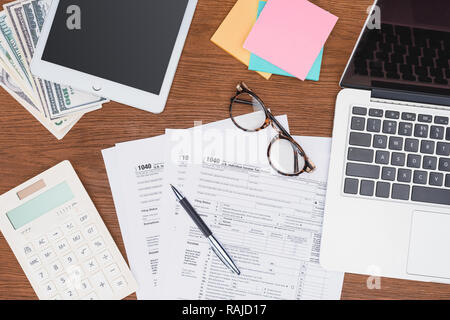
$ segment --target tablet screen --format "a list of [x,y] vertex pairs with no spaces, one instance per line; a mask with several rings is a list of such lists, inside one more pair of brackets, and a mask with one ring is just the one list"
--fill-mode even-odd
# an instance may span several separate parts
[[187,6],[189,0],[60,0],[43,54],[42,60],[66,67],[158,95],[161,89],[172,53]]

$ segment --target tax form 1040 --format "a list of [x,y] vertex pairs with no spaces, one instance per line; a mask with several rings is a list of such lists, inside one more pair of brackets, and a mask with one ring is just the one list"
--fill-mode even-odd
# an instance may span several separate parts
[[[165,258],[161,259],[159,291],[162,298],[179,299],[339,299],[342,287],[343,273],[324,270],[319,263],[319,254],[330,143],[329,139],[296,137],[317,165],[317,172],[292,178],[276,175],[259,167],[248,165],[242,166],[224,161],[210,163],[206,160],[200,165],[182,165],[185,175],[181,180],[189,200],[227,250],[241,270],[240,276],[231,273],[209,248],[209,244],[189,218],[174,201],[167,201],[163,204],[164,226],[172,226],[161,235],[161,252],[165,252]],[[166,163],[166,173],[180,171],[173,162]]]

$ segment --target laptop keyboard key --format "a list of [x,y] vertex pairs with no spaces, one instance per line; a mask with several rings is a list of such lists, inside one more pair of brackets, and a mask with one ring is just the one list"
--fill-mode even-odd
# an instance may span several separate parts
[[449,156],[450,154],[450,143],[440,142],[437,143],[436,154],[438,155],[445,156]]
[[415,139],[411,139],[409,138],[405,140],[405,151],[410,152],[417,152],[419,147],[419,140]]
[[364,147],[370,147],[371,143],[371,135],[366,133],[362,133],[352,132],[350,133],[349,144],[352,145]]
[[383,113],[384,114],[383,110],[379,109],[369,109],[369,116],[374,117],[383,117]]
[[429,184],[433,186],[442,186],[443,184],[443,175],[442,173],[432,172],[430,174],[429,180]]
[[395,168],[389,167],[383,167],[382,172],[381,179],[384,180],[393,181],[395,180],[396,170]]
[[437,166],[437,158],[435,157],[428,156],[424,156],[423,159],[422,169],[435,170]]
[[347,178],[345,179],[344,188],[344,193],[349,194],[357,194],[358,192],[358,181],[357,179]]
[[427,83],[432,83],[432,78],[425,76],[419,76],[419,78],[418,78],[420,82]]
[[417,79],[418,78],[414,75],[406,73],[405,72],[402,76],[403,80],[412,81],[416,81]]
[[352,117],[351,124],[351,128],[352,130],[363,131],[365,127],[365,118],[359,117]]
[[388,111],[390,110],[386,111],[385,116],[386,118],[395,119],[399,119],[400,115],[400,113],[396,111]]
[[397,130],[397,122],[388,120],[384,120],[383,123],[383,133],[390,134],[395,134]]
[[420,152],[422,153],[429,154],[433,154],[434,152],[435,147],[435,143],[434,141],[422,140],[421,145]]
[[435,116],[434,122],[435,124],[448,125],[449,123],[449,118],[447,117],[439,116]]
[[421,156],[419,155],[409,154],[407,158],[407,166],[411,168],[420,168],[421,158]]
[[409,169],[399,169],[398,171],[397,180],[400,182],[410,183],[411,181],[412,175],[412,171]]
[[392,191],[392,197],[393,199],[402,200],[409,200],[410,191],[410,187],[409,185],[401,184],[393,184]]
[[447,127],[446,132],[446,140],[449,141],[450,141],[450,127]]
[[368,180],[363,180],[361,181],[360,190],[360,195],[367,196],[373,196],[374,192],[374,187],[375,185],[374,181]]
[[400,121],[399,126],[398,134],[404,136],[411,136],[413,131],[413,124],[411,123],[401,122]]
[[450,158],[440,158],[439,161],[439,171],[450,172]]
[[385,149],[387,146],[387,136],[379,135],[374,135],[373,142],[373,146],[374,148]]
[[375,119],[369,118],[367,121],[367,131],[372,132],[380,132],[381,128],[381,120],[379,119]]
[[402,150],[403,148],[403,138],[399,137],[391,136],[389,140],[389,149],[394,150]]
[[378,179],[380,175],[380,167],[375,165],[371,165],[355,163],[348,163],[346,169],[346,175],[349,176],[354,177],[358,177],[374,179]]
[[415,137],[426,138],[428,135],[428,125],[422,124],[416,124],[415,127],[414,131],[414,135]]
[[376,197],[384,198],[388,198],[390,193],[390,183],[384,182],[377,182],[376,191]]
[[418,121],[420,122],[427,123],[431,123],[432,121],[432,116],[430,115],[420,114],[418,117]]
[[446,174],[445,182],[445,186],[448,188],[450,188],[450,174]]
[[442,140],[444,138],[444,134],[445,128],[441,126],[431,126],[430,133],[430,138],[438,140]]
[[352,108],[352,113],[356,115],[361,115],[365,116],[367,113],[367,108],[363,107],[355,106]]
[[388,151],[384,151],[378,150],[376,153],[375,159],[375,163],[380,164],[388,164],[389,162],[389,153]]
[[401,153],[393,152],[391,158],[391,165],[398,166],[403,166],[405,165],[405,161],[406,155],[403,153]]
[[348,160],[352,161],[365,162],[369,163],[373,162],[374,154],[374,150],[369,149],[365,149],[353,147],[348,148]]
[[416,119],[416,114],[412,113],[403,112],[402,115],[402,120],[411,121],[415,121]]
[[434,188],[418,186],[413,186],[412,191],[411,200],[420,202],[437,204],[446,205],[450,205],[450,189]]
[[417,184],[426,184],[427,182],[428,173],[425,171],[421,171],[416,170],[414,173],[413,182]]

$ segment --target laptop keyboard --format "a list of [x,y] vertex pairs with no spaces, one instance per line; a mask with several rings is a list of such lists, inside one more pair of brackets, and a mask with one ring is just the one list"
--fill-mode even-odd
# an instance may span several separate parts
[[450,82],[450,68],[449,64],[450,54],[450,33],[388,24],[381,24],[381,30],[373,30],[368,33],[362,41],[360,48],[355,54],[354,65],[356,74],[380,78],[398,80],[404,80],[431,84],[448,85]]
[[344,193],[350,195],[356,195],[381,199],[389,199],[446,205],[450,205],[450,134],[449,117],[371,108],[360,106],[353,106],[351,115],[344,185]]

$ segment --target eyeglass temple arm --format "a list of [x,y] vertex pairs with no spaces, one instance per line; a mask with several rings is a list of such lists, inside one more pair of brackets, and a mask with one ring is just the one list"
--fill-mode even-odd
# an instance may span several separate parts
[[240,99],[235,98],[237,99],[235,99],[232,101],[238,102],[243,104],[252,105],[254,104],[252,103],[254,102]]
[[279,129],[283,134],[293,140],[294,140],[287,130],[280,124],[273,114],[269,111],[268,112],[270,118],[273,122]]
[[298,172],[299,171],[298,162],[298,155],[297,151],[294,146],[294,145],[291,144],[292,147],[294,152],[294,172]]

